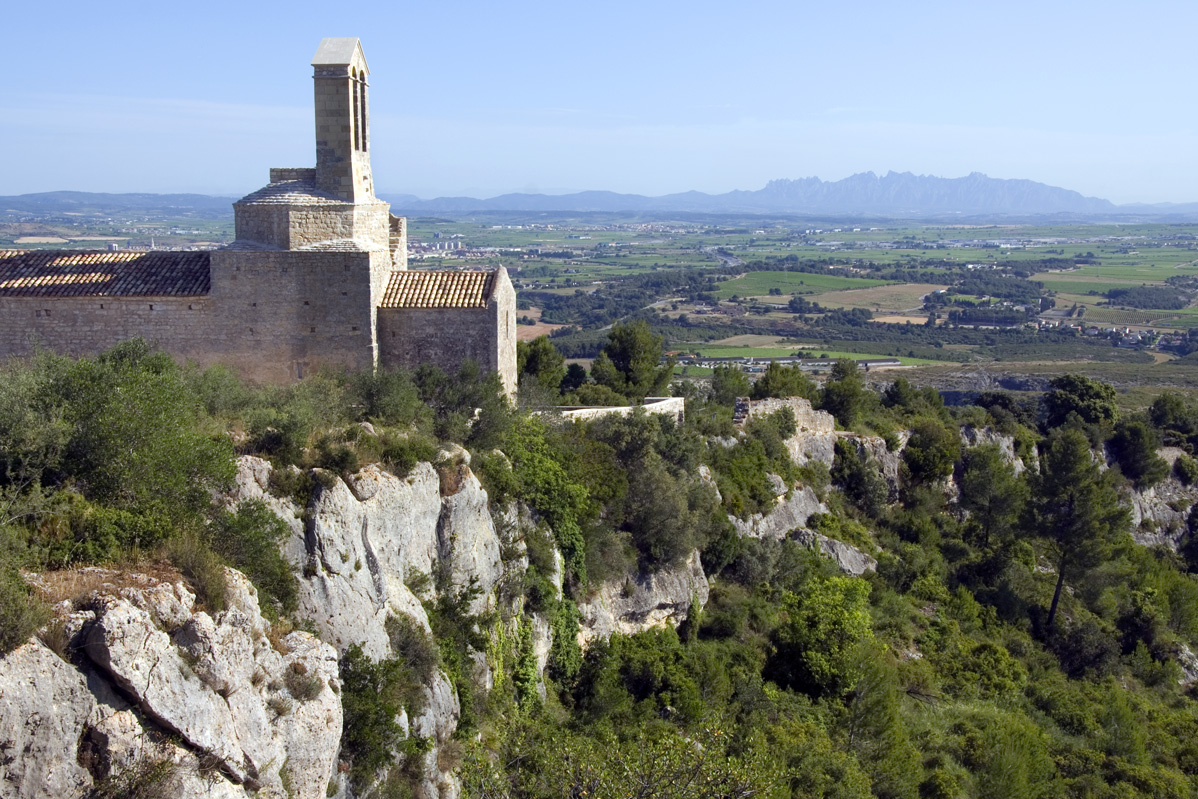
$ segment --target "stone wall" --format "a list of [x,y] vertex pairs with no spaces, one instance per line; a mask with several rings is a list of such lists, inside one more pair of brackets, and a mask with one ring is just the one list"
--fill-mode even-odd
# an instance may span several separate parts
[[73,357],[95,354],[138,335],[180,357],[202,361],[212,353],[210,344],[201,333],[213,325],[213,305],[208,297],[0,297],[0,357],[29,356],[42,348]]
[[221,362],[227,363],[245,376],[261,381],[284,382],[301,378],[324,365],[357,371],[373,368],[377,362],[375,310],[383,292],[390,269],[390,255],[386,252],[253,252],[217,251],[212,254],[212,301],[216,310],[216,329],[206,332]]
[[638,408],[649,414],[668,415],[673,417],[677,423],[683,420],[685,412],[685,399],[681,397],[646,397],[643,405],[629,406],[562,406],[556,409],[565,419],[590,420],[607,416],[631,416]]
[[516,323],[515,292],[505,270],[499,269],[491,300],[486,308],[379,308],[377,312],[379,365],[388,368],[414,368],[423,363],[435,364],[452,374],[467,360],[475,360],[485,371],[498,371],[505,390],[512,397],[516,389]]
[[142,337],[182,360],[192,360],[203,366],[224,363],[248,379],[266,382],[291,382],[323,366],[359,370],[373,368],[377,361],[375,310],[382,297],[391,265],[388,252],[366,253],[213,251],[211,258],[212,288],[209,295],[197,297],[0,297],[0,356],[31,356],[39,347],[75,357],[93,355],[131,338]]

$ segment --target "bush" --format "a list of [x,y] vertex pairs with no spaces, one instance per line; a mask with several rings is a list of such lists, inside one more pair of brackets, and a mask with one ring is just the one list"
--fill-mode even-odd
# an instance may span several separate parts
[[374,662],[363,653],[359,645],[354,644],[346,652],[340,661],[341,693],[343,720],[341,744],[342,757],[350,763],[349,775],[351,784],[359,791],[371,783],[378,771],[391,763],[393,754],[404,738],[404,731],[397,721],[403,705],[404,666],[396,658]]
[[857,660],[861,646],[873,639],[868,603],[869,584],[859,578],[831,577],[818,582],[808,583],[804,594],[785,593],[782,605],[787,619],[771,634],[775,650],[768,670],[778,684],[814,695],[840,696],[854,685],[859,675]]
[[280,548],[290,534],[289,527],[262,502],[253,500],[240,503],[235,511],[221,510],[207,531],[212,550],[234,567],[246,574],[259,592],[259,601],[267,617],[276,618],[280,612],[285,615],[293,614],[298,606],[298,581],[290,565],[282,555]]
[[24,581],[16,567],[3,562],[0,566],[0,658],[22,645],[41,627],[49,622],[51,617],[49,610]]
[[123,343],[92,360],[84,359],[65,365],[49,386],[53,396],[63,403],[73,431],[62,460],[64,472],[77,480],[88,498],[123,510],[159,512],[173,519],[192,517],[209,509],[212,492],[230,483],[234,473],[231,445],[227,436],[210,437],[201,432],[198,423],[202,410],[171,357],[163,353],[153,352],[144,341],[136,340]]
[[196,594],[198,601],[207,609],[213,613],[223,610],[226,605],[227,587],[222,560],[211,548],[206,540],[190,532],[174,537],[166,546],[166,552],[169,559],[182,573]]
[[1133,420],[1120,422],[1108,444],[1109,451],[1125,476],[1134,483],[1137,490],[1143,490],[1157,483],[1168,475],[1168,464],[1155,453],[1161,444],[1159,433],[1148,422]]
[[1176,478],[1185,486],[1189,486],[1198,481],[1198,460],[1186,455],[1181,455],[1174,461],[1173,471]]

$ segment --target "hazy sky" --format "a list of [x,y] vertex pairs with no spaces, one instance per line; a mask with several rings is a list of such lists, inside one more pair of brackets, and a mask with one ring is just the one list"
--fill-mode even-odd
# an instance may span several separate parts
[[1198,4],[1192,0],[1123,2],[859,2],[854,4],[651,0],[594,2],[414,2],[358,0],[270,2],[116,3],[13,2],[4,13],[6,73],[0,91],[0,195],[54,190],[246,193],[266,183],[269,167],[313,165],[311,57],[323,36],[359,36],[371,69],[374,180],[381,193],[490,196],[510,191],[558,192],[593,189],[650,194],[761,188],[769,179],[815,176],[832,181],[860,171],[904,171],[955,178],[977,170],[993,177],[1033,179],[1119,202],[1198,202],[1198,103],[1193,102],[1194,38],[1198,33]]

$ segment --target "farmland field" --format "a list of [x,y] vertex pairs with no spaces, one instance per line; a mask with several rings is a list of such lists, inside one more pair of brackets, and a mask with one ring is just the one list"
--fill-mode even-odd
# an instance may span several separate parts
[[888,284],[888,281],[820,274],[791,272],[764,271],[750,273],[719,284],[719,297],[724,300],[735,295],[743,297],[768,296],[769,289],[778,287],[784,295],[799,294],[816,294],[831,291],[849,289],[866,288]]
[[[703,357],[720,358],[759,358],[764,359],[794,357],[801,357],[807,359],[816,359],[825,358],[832,359],[845,358],[856,359],[890,357],[897,357],[878,353],[838,351],[815,348],[805,345],[797,345],[789,348],[773,347],[742,347],[698,346],[689,351],[698,351]],[[902,356],[898,356],[904,364],[933,364],[942,362],[930,359]]]
[[822,306],[832,308],[865,308],[871,310],[897,312],[921,309],[923,296],[937,290],[947,288],[945,284],[908,283],[882,285],[869,288],[847,289],[825,293],[821,295],[818,301]]

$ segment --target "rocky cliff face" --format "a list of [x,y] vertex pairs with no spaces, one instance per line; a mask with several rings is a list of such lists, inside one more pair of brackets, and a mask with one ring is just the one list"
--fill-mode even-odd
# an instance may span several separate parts
[[677,626],[686,618],[692,605],[705,606],[709,595],[709,586],[700,561],[699,552],[694,552],[687,561],[674,567],[630,577],[623,583],[603,583],[591,597],[578,605],[581,616],[580,643],[585,644],[593,639],[610,637],[613,633],[632,634],[647,629],[666,625]]
[[34,639],[5,658],[0,680],[0,746],[19,755],[0,764],[0,795],[64,799],[98,786],[118,796],[153,783],[166,795],[185,797],[324,797],[333,776],[342,723],[336,650],[308,633],[297,631],[276,638],[258,610],[256,591],[242,574],[227,569],[228,609],[214,615],[196,607],[195,597],[182,582],[110,572],[110,581],[65,618],[60,638],[69,662]]

